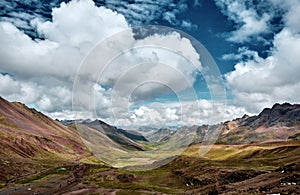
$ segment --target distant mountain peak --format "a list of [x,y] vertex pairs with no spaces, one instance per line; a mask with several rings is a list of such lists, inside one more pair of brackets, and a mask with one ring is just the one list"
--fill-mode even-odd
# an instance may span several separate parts
[[280,126],[290,126],[299,125],[300,123],[300,104],[291,104],[287,103],[279,104],[277,103],[272,106],[272,108],[265,108],[256,118],[260,120],[259,125],[263,125],[267,127],[279,125]]
[[249,118],[249,115],[245,114],[242,116],[242,119],[246,119]]
[[218,140],[223,143],[239,144],[248,143],[254,143],[267,141],[278,140],[286,140],[293,137],[298,138],[294,135],[300,134],[300,104],[295,104],[285,103],[281,104],[277,103],[270,108],[265,108],[256,116],[251,116],[245,115],[241,118],[230,121],[223,123],[223,132]]

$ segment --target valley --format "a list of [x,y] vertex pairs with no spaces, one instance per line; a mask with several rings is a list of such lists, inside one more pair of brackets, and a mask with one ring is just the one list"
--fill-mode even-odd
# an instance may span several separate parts
[[182,127],[176,130],[163,129],[144,131],[128,131],[111,126],[99,120],[91,121],[56,121],[39,112],[20,103],[12,103],[0,98],[0,135],[1,139],[0,162],[0,194],[126,194],[270,194],[300,194],[300,188],[300,110],[299,105],[281,104],[276,104],[272,108],[264,110],[257,116],[245,116],[241,118],[212,126],[210,130],[221,128],[220,136],[215,144],[208,144],[204,141],[207,131],[207,126]]
[[299,158],[300,150],[300,143],[293,141],[282,143],[271,143],[259,145],[242,145],[238,146],[226,145],[215,145],[204,158],[197,156],[199,146],[195,145],[191,147],[181,155],[166,165],[160,167],[152,170],[137,171],[114,168],[98,162],[84,162],[84,159],[77,164],[67,164],[63,166],[53,168],[45,172],[19,179],[7,184],[2,190],[1,194],[27,194],[33,192],[40,194],[152,194],[262,194],[270,193],[291,194],[299,194],[300,176],[299,172],[300,166]]

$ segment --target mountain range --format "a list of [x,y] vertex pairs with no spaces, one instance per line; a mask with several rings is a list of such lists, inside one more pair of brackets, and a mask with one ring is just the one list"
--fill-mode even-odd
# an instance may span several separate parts
[[[249,144],[265,142],[284,141],[291,139],[299,139],[300,131],[300,104],[296,104],[292,105],[288,103],[279,104],[277,103],[271,108],[265,108],[258,116],[251,116],[245,115],[241,118],[238,118],[231,121],[227,121],[219,124],[213,125],[192,126],[188,127],[186,126],[178,128],[176,132],[181,132],[184,134],[195,132],[195,142],[201,143],[209,130],[212,131],[219,129],[221,129],[219,138],[217,139],[217,143],[222,144]],[[174,135],[175,131],[167,128],[158,129],[152,129],[148,127],[141,127],[138,131],[144,135],[149,141],[160,142],[166,141]]]
[[[137,156],[123,160],[119,156],[126,154],[149,152],[183,147],[187,148],[182,154],[169,163],[162,163],[163,170],[171,170],[172,174],[184,181],[185,187],[193,185],[198,182],[198,186],[211,186],[210,181],[203,181],[190,172],[191,167],[179,168],[187,162],[196,168],[194,163],[198,162],[205,163],[218,162],[217,166],[227,173],[228,169],[223,169],[224,165],[219,163],[220,159],[227,166],[232,166],[233,161],[228,159],[244,160],[248,163],[258,162],[266,165],[266,172],[272,166],[272,171],[281,167],[285,167],[288,161],[298,166],[299,157],[300,113],[300,104],[292,105],[288,103],[276,104],[271,108],[266,108],[256,116],[249,116],[245,115],[241,118],[210,126],[206,125],[199,126],[181,127],[176,130],[166,128],[156,129],[149,127],[142,127],[136,131],[130,130],[124,130],[110,125],[100,120],[76,120],[60,121],[52,119],[42,113],[19,102],[10,102],[0,97],[0,136],[1,140],[0,149],[0,186],[9,189],[9,184],[21,182],[26,183],[26,178],[40,177],[46,173],[57,174],[57,167],[67,169],[71,166],[70,173],[74,181],[79,185],[80,181],[74,177],[74,172],[81,177],[85,177],[87,167],[94,165],[111,169],[114,164],[110,163],[111,159],[125,162],[118,162],[115,167],[131,166],[129,161],[133,159],[142,164],[157,163],[161,158],[156,157],[148,161]],[[204,157],[197,157],[197,151],[203,142],[208,131],[217,129],[221,130],[215,146]],[[119,182],[135,182],[135,174],[129,175],[116,176]],[[298,168],[292,168],[298,172],[293,180],[296,186],[300,185]],[[268,173],[260,170],[247,177],[253,178],[259,175]],[[24,194],[29,191],[20,186],[17,194]],[[274,162],[266,162],[264,158],[270,155]],[[107,177],[115,178],[110,170]],[[154,192],[163,192],[157,189],[149,187]],[[52,186],[50,191],[60,195],[60,191],[53,191]],[[217,191],[227,191],[215,186]],[[254,163],[252,168],[259,169]],[[69,191],[72,186],[66,184]],[[193,139],[186,139],[190,135]],[[95,171],[93,167],[88,171]],[[191,192],[197,188],[192,187]]]

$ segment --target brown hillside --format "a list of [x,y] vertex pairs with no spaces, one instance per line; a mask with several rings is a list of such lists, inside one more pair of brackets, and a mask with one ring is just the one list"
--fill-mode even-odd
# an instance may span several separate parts
[[[12,177],[19,176],[31,173],[43,168],[45,164],[50,164],[56,161],[67,161],[79,159],[89,154],[78,133],[73,129],[67,127],[55,121],[34,109],[28,108],[24,104],[16,102],[12,103],[9,102],[0,97],[0,137],[1,141],[0,146],[0,180],[9,179],[6,177]],[[9,170],[9,174],[5,172]]]

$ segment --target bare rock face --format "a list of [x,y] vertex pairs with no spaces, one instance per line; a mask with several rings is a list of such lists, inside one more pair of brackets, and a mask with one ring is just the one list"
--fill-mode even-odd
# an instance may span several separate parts
[[251,128],[256,128],[260,126],[270,127],[275,126],[285,126],[289,127],[293,126],[300,125],[300,104],[296,104],[292,105],[288,103],[280,104],[276,103],[272,108],[266,108],[257,116],[251,117],[247,119],[244,121],[243,125],[247,125],[253,127]]
[[257,143],[269,141],[285,140],[289,139],[298,140],[300,133],[300,104],[294,104],[294,105],[287,103],[280,104],[276,103],[278,104],[274,104],[272,108],[267,108],[263,109],[259,115],[250,117],[247,115],[245,115],[241,118],[236,119],[232,121],[228,121],[221,124],[222,126],[222,132],[219,138],[218,142],[226,144],[242,144]]

